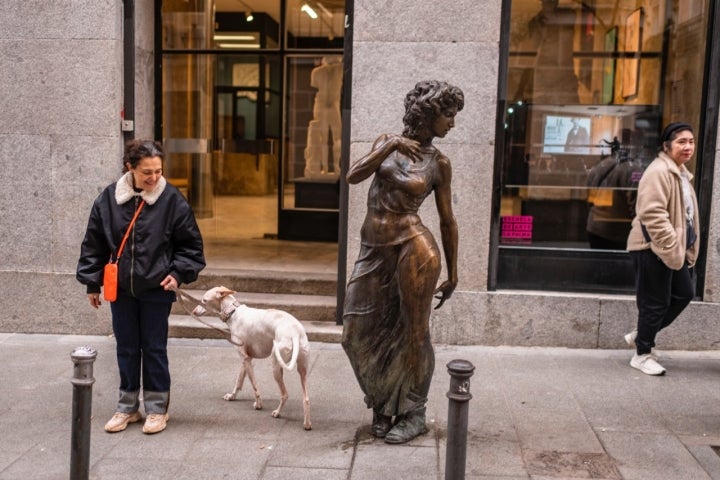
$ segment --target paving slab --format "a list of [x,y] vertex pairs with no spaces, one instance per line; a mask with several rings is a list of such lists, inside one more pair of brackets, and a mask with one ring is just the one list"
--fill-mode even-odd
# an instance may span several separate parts
[[90,479],[198,479],[202,478],[372,480],[380,478],[443,480],[447,455],[448,361],[466,359],[476,367],[470,382],[465,470],[467,479],[600,480],[641,479],[720,479],[720,351],[663,351],[666,377],[648,377],[629,367],[630,350],[586,350],[580,349],[436,345],[436,367],[428,401],[428,433],[404,445],[388,445],[370,435],[371,416],[342,347],[336,343],[311,342],[309,389],[313,430],[304,431],[299,379],[293,371],[285,374],[289,397],[281,418],[270,417],[280,397],[268,359],[254,362],[265,408],[256,411],[248,384],[231,403],[222,399],[235,382],[240,359],[232,344],[218,339],[170,339],[169,356],[173,384],[168,429],[158,435],[142,435],[140,422],[123,432],[108,435],[102,427],[114,412],[118,380],[113,337],[98,336],[33,335],[0,333],[0,451],[0,480],[69,478],[72,396],[72,349],[89,345],[99,352],[94,367],[90,462]]

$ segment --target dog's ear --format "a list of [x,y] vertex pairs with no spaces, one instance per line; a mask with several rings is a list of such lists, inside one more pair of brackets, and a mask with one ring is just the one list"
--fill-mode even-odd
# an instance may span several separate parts
[[225,297],[225,296],[234,294],[236,292],[223,286],[222,286],[218,288],[218,296],[221,298]]

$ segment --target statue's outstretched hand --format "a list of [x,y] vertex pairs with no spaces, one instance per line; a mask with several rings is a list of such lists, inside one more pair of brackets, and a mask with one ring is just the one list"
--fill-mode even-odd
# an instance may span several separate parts
[[435,298],[440,300],[435,309],[439,309],[445,302],[446,300],[450,299],[456,287],[449,279],[440,285],[435,291]]

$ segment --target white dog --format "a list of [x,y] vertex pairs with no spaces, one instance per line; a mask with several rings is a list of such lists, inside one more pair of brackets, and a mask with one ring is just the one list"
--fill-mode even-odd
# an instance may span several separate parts
[[223,397],[228,401],[235,400],[237,392],[241,389],[246,373],[254,389],[255,401],[252,407],[262,410],[262,402],[255,378],[252,361],[256,358],[265,358],[272,355],[273,375],[280,389],[281,396],[278,408],[271,413],[273,417],[278,418],[288,397],[287,390],[283,380],[283,368],[289,371],[296,367],[299,375],[303,394],[304,429],[311,430],[307,384],[307,378],[309,355],[309,342],[302,324],[294,317],[288,313],[280,310],[251,308],[241,304],[232,295],[237,292],[221,286],[212,288],[202,296],[202,305],[198,305],[193,311],[194,315],[201,316],[209,309],[219,310],[219,316],[229,327],[232,342],[237,345],[242,361],[235,385],[232,391]]

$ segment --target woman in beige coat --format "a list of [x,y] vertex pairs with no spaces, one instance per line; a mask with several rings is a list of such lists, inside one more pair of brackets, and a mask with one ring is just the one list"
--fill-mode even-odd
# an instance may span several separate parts
[[636,298],[638,309],[637,329],[625,335],[626,342],[637,349],[629,365],[649,375],[662,375],[666,370],[657,362],[658,356],[654,350],[656,334],[671,324],[695,296],[695,279],[693,268],[698,255],[699,243],[699,223],[697,199],[691,183],[692,175],[685,166],[695,152],[695,142],[692,128],[688,123],[670,123],[661,134],[662,150],[645,171],[639,183],[635,216],[627,245],[635,267]]

